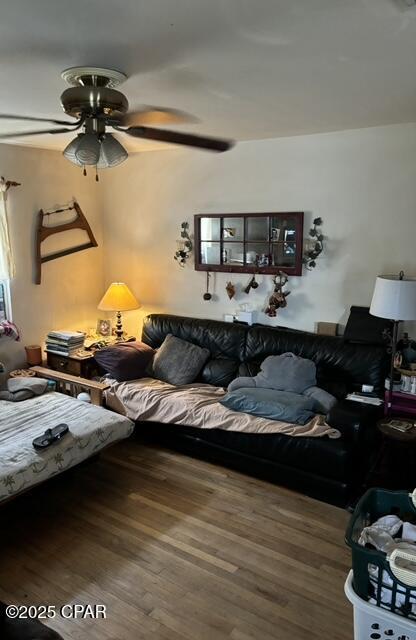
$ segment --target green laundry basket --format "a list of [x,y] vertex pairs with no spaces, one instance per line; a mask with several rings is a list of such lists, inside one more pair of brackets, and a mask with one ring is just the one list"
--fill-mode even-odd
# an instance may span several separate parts
[[392,515],[397,515],[401,520],[416,524],[416,490],[411,494],[404,491],[388,491],[383,489],[375,488],[367,491],[357,504],[348,526],[345,539],[352,553],[353,587],[356,594],[362,599],[409,618],[416,620],[416,552],[396,549],[389,557],[383,552],[367,548],[358,543],[362,530],[383,516]]

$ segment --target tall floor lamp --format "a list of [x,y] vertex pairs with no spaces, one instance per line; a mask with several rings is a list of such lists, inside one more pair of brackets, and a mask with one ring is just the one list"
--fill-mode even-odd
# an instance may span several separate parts
[[390,414],[392,403],[394,366],[398,336],[398,330],[399,322],[416,320],[416,278],[405,276],[402,270],[398,275],[381,275],[377,277],[371,304],[370,309],[370,313],[375,316],[388,319],[393,320],[393,331],[392,333],[390,373],[387,413]]

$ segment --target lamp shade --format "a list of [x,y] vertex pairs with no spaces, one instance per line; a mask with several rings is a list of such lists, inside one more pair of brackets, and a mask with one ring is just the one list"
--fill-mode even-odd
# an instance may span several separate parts
[[80,142],[85,134],[81,133],[76,135],[78,136],[72,140],[63,151],[63,156],[74,164],[78,166],[83,166],[82,162],[77,159],[75,154],[78,148]]
[[97,165],[100,155],[100,141],[98,137],[95,133],[84,133],[79,140],[75,153],[76,160],[83,165]]
[[136,309],[141,306],[125,283],[115,282],[110,285],[100,302],[98,306],[98,309],[106,311],[126,311]]
[[128,156],[127,152],[117,139],[111,134],[106,134],[101,143],[101,147],[99,159],[97,166],[99,168],[108,168],[116,166],[126,160]]
[[403,277],[403,279],[395,275],[382,275],[377,277],[371,304],[370,311],[372,315],[397,321],[403,321],[416,320],[416,278]]

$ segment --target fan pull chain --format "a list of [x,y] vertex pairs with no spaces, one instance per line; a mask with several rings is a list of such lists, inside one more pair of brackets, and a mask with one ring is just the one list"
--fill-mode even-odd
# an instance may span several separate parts
[[96,164],[95,168],[96,172],[95,179],[96,182],[99,182],[98,169]]
[[87,176],[87,173],[85,165],[84,166],[83,171],[83,175],[86,176]]

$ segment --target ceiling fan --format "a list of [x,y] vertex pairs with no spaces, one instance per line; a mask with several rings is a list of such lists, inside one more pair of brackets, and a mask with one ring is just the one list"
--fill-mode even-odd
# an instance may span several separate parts
[[91,165],[97,168],[106,168],[115,166],[127,159],[128,153],[119,141],[106,129],[111,128],[115,131],[138,138],[153,140],[220,152],[226,151],[234,145],[233,141],[146,126],[150,124],[173,124],[193,120],[188,116],[179,110],[154,107],[148,107],[128,113],[129,105],[125,95],[114,88],[128,77],[119,71],[93,67],[73,67],[62,72],[61,77],[72,86],[61,94],[61,102],[64,112],[76,120],[66,121],[56,119],[16,115],[0,114],[0,119],[9,119],[32,122],[46,122],[58,126],[51,129],[0,134],[0,139],[14,138],[32,135],[65,133],[78,131],[77,135],[63,151],[63,155],[74,164],[84,168],[84,175],[86,175],[86,166]]

